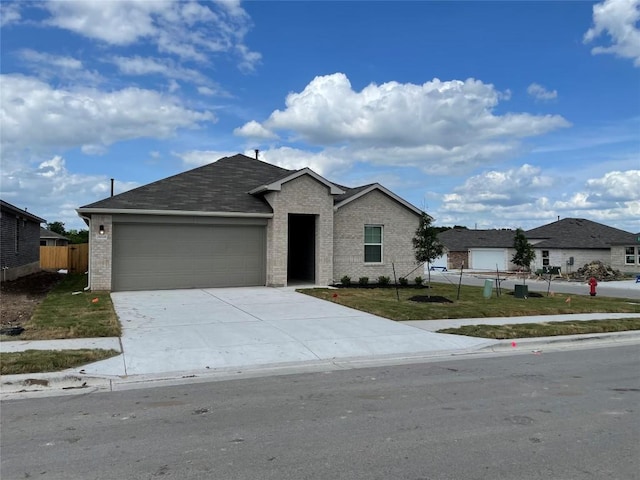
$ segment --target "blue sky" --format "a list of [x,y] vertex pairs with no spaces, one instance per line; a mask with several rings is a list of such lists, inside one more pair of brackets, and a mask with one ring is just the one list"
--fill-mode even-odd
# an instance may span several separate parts
[[238,153],[251,154],[258,147],[262,160],[288,168],[309,167],[334,182],[352,187],[377,181],[434,217],[436,225],[487,228],[533,228],[553,221],[559,216],[585,218],[636,233],[640,226],[640,0],[606,0],[602,2],[315,2],[65,1],[1,1],[1,158],[0,198],[50,221],[63,221],[67,228],[85,228],[74,209],[108,196],[112,177],[117,193]]

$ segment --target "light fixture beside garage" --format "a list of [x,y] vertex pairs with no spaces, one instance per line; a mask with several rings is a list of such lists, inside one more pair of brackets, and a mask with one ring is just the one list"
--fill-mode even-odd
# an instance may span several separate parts
[[104,225],[100,225],[99,228],[99,233],[100,235],[104,235],[105,233],[105,229]]

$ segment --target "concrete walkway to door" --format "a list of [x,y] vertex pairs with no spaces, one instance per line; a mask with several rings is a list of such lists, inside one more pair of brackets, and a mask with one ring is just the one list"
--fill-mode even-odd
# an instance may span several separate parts
[[107,375],[136,375],[204,371],[209,370],[350,359],[385,356],[406,356],[437,351],[471,349],[487,343],[487,339],[481,339],[433,333],[298,293],[291,288],[248,287],[234,288],[125,292],[112,293],[113,302],[123,328],[123,355],[86,366],[83,370],[86,374]]

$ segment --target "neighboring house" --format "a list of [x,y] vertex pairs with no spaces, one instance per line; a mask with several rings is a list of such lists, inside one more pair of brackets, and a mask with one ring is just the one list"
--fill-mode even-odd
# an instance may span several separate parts
[[40,227],[40,246],[65,246],[69,244],[70,240],[62,235],[47,229]]
[[518,268],[510,262],[515,252],[513,247],[515,231],[509,229],[475,230],[460,228],[453,228],[440,233],[437,238],[445,246],[448,269],[463,269],[501,271],[514,270]]
[[40,271],[40,226],[45,220],[0,199],[0,265],[1,271],[0,280],[8,281]]
[[89,225],[90,248],[89,285],[94,290],[133,290],[260,285],[281,286],[302,282],[325,285],[339,281],[345,275],[356,281],[365,275],[373,282],[381,275],[392,276],[394,266],[398,276],[409,274],[415,267],[412,239],[419,222],[421,211],[379,184],[350,188],[332,183],[309,169],[288,170],[239,154],[79,208],[78,213]]
[[585,219],[575,218],[565,218],[525,232],[528,241],[533,245],[536,255],[532,269],[541,269],[546,266],[552,266],[561,267],[561,271],[568,273],[594,261],[600,261],[622,272],[631,273],[640,272],[640,235],[634,234]]
[[[546,268],[559,267],[562,273],[570,273],[590,262],[600,261],[624,273],[640,273],[640,234],[634,234],[585,219],[567,218],[523,232],[533,247],[537,256],[531,266],[532,271],[542,270]],[[514,244],[515,230],[476,230],[455,228],[443,232],[437,236],[446,249],[448,258],[447,269],[459,269],[462,264],[466,269],[511,271],[519,268],[510,262],[515,253]]]

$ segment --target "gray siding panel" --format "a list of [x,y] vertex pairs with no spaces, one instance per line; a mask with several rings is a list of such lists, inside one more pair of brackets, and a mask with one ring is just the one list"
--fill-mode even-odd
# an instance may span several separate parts
[[113,224],[113,291],[246,286],[264,285],[266,277],[265,270],[265,227],[252,225],[219,225]]

